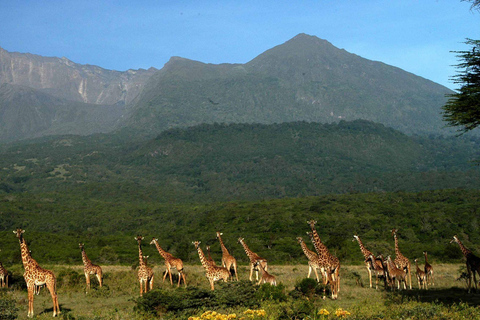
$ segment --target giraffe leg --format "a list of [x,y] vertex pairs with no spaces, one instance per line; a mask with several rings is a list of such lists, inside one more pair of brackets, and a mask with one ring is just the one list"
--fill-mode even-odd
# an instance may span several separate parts
[[408,271],[409,281],[410,290],[412,289],[412,285],[411,272],[411,266],[409,263],[408,267]]
[[89,291],[90,287],[90,276],[88,272],[85,272],[86,282],[87,288]]
[[320,282],[319,276],[316,268],[313,269],[316,277],[317,282]]
[[57,316],[60,312],[58,304],[58,298],[55,287],[55,282],[53,281],[51,281],[46,284],[52,298],[53,306],[53,317]]
[[309,270],[308,271],[307,278],[310,278],[310,275],[312,270],[312,266],[310,264],[309,266]]
[[102,279],[103,281],[102,273],[97,273],[96,276],[99,283],[99,286],[102,287]]
[[169,276],[171,284],[172,285],[173,285],[172,274],[171,268],[169,268]]
[[370,288],[372,288],[372,271],[369,266],[370,265],[367,265],[367,269],[369,276]]
[[[250,276],[249,280],[252,281],[252,279],[254,266],[251,262],[250,267]],[[257,276],[257,281],[258,279],[258,274]]]
[[154,277],[153,275],[150,281],[150,291],[153,290],[154,281]]
[[209,279],[210,284],[212,292],[213,290],[214,292],[214,283],[213,279]]
[[233,264],[234,271],[236,279],[236,281],[240,281],[238,279],[237,266],[236,260]]
[[29,285],[27,283],[28,295],[28,310],[27,317],[31,318],[34,314],[33,309],[34,289],[34,285],[33,283]]

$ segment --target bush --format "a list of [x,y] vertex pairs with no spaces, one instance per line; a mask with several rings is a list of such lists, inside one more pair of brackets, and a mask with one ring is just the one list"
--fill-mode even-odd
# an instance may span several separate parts
[[258,289],[256,293],[256,298],[261,301],[270,300],[278,302],[283,302],[287,300],[286,289],[285,285],[281,284],[279,284],[276,286],[272,286],[269,284],[262,284]]
[[295,288],[290,294],[292,297],[297,298],[301,296],[311,299],[316,296],[320,296],[327,293],[328,289],[322,284],[318,283],[315,279],[309,278],[305,278],[295,284]]
[[15,299],[14,299],[3,290],[0,290],[0,320],[3,320],[16,319],[17,317],[18,308],[16,308],[15,303]]

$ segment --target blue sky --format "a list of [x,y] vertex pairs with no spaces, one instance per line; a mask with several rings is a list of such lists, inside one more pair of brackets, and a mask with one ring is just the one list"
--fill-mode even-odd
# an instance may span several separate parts
[[331,0],[301,1],[264,1],[260,0],[216,1],[149,0],[129,1],[88,1],[52,0],[46,1],[0,0],[0,47],[10,51],[68,58],[76,63],[97,65],[107,69],[122,70],[155,67],[161,69],[171,56],[178,56],[207,63],[245,63],[265,51],[290,39],[300,33],[306,33],[327,40],[337,47],[368,59],[380,61],[403,69],[451,88],[456,86],[448,79],[455,74],[456,55],[450,51],[466,49],[465,38],[480,39],[480,12],[470,10],[470,3],[457,0],[427,0],[353,1]]

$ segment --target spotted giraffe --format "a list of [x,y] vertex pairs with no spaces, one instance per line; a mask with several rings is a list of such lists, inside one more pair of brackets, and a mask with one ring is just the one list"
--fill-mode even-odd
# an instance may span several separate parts
[[318,274],[317,269],[321,269],[318,258],[318,254],[316,252],[309,250],[302,237],[297,237],[297,240],[301,246],[302,249],[308,260],[308,264],[309,268],[307,278],[309,278],[312,270],[314,271],[317,281],[317,282],[321,282]]
[[138,242],[139,258],[138,278],[140,285],[140,296],[143,296],[143,293],[146,293],[149,289],[152,290],[154,281],[154,274],[152,268],[148,267],[143,257],[143,252],[141,246],[141,241],[145,238],[141,236],[138,236],[134,238]]
[[259,269],[255,265],[257,261],[260,261],[260,263],[265,270],[268,270],[267,260],[262,258],[257,254],[250,250],[246,243],[245,244],[244,238],[239,238],[238,241],[243,247],[250,261],[250,275],[249,280],[252,281],[253,272],[255,269],[256,273],[256,278],[257,282],[259,279],[258,272],[259,274]]
[[424,271],[426,275],[427,280],[427,284],[429,282],[430,284],[434,286],[434,273],[432,265],[431,266],[428,262],[427,252],[425,251],[423,252],[425,260]]
[[225,246],[221,237],[223,233],[217,231],[217,237],[220,243],[220,244],[222,251],[222,266],[226,268],[230,272],[232,267],[233,267],[236,279],[238,281],[237,267],[237,263],[235,258],[231,255]]
[[155,245],[160,255],[164,258],[165,262],[166,270],[163,279],[163,283],[165,280],[168,273],[171,283],[173,286],[172,273],[172,269],[176,269],[179,272],[177,288],[178,286],[179,288],[182,278],[186,288],[187,287],[186,278],[183,265],[183,261],[180,259],[175,257],[171,254],[161,248],[158,242],[158,240],[154,237],[150,243],[150,245]]
[[401,253],[399,249],[397,233],[398,229],[392,229],[391,231],[394,238],[395,244],[395,255],[394,264],[399,268],[405,270],[408,276],[409,288],[412,289],[411,268],[411,264],[408,258],[407,258]]
[[480,258],[473,254],[473,252],[464,246],[462,242],[458,238],[455,234],[450,242],[450,243],[455,242],[458,244],[466,260],[467,276],[468,274],[467,284],[468,292],[470,293],[472,285],[471,283],[472,279],[472,273],[474,281],[475,291],[477,290],[477,286],[476,273],[480,275]]
[[210,284],[212,292],[214,289],[214,282],[220,280],[227,282],[230,276],[230,272],[226,268],[218,266],[213,265],[208,262],[200,246],[201,241],[192,242],[197,250],[200,260],[202,265],[206,271],[206,276]]
[[92,263],[90,259],[87,257],[83,243],[79,243],[79,247],[81,251],[82,255],[82,259],[84,266],[84,272],[86,279],[87,289],[90,289],[90,275],[94,275],[96,276],[99,283],[99,286],[102,287],[102,282],[103,278],[102,271],[101,267]]
[[332,299],[337,299],[340,291],[340,263],[338,258],[331,254],[326,246],[322,242],[315,228],[316,221],[312,220],[306,222],[311,226],[311,233],[309,234],[311,238],[318,255],[320,265],[324,267],[323,273],[324,275],[324,284],[326,285],[330,278],[330,285],[332,293]]
[[0,286],[3,287],[8,287],[8,273],[7,269],[3,266],[1,262],[0,263]]
[[[359,246],[362,253],[364,255],[366,268],[369,276],[370,288],[372,288],[372,273],[375,272],[375,268],[374,264],[375,262],[376,264],[375,259],[370,258],[370,256],[374,256],[372,252],[366,249],[363,243],[359,237],[358,235],[354,235],[354,240],[352,241],[358,241]],[[376,289],[378,289],[378,282],[377,280],[377,285]]]
[[28,317],[33,317],[34,313],[34,306],[33,306],[35,286],[46,285],[51,295],[53,303],[53,315],[54,317],[61,313],[60,311],[56,289],[56,279],[54,274],[52,271],[41,268],[35,260],[30,255],[29,249],[23,236],[24,230],[18,229],[13,232],[19,240],[21,251],[22,262],[24,267],[24,278],[27,286],[28,294]]
[[210,246],[206,246],[207,253],[208,257],[207,259],[207,263],[211,264],[212,266],[216,266],[216,264],[214,260],[211,255]]

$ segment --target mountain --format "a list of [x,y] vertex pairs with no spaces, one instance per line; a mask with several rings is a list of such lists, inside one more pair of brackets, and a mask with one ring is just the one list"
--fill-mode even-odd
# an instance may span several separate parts
[[99,105],[128,104],[136,97],[149,77],[157,71],[155,68],[134,70],[128,70],[123,72],[103,69],[97,66],[77,64],[65,58],[47,57],[26,53],[8,52],[0,47],[0,84],[5,83],[30,87],[63,99]]
[[446,133],[440,114],[441,107],[446,101],[445,94],[452,93],[449,89],[433,82],[380,62],[371,61],[337,48],[327,41],[303,33],[284,43],[265,52],[246,64],[207,64],[178,57],[174,57],[159,71],[150,78],[143,91],[133,103],[123,125],[142,130],[157,132],[173,127],[219,122],[245,122],[276,123],[294,121],[330,122],[342,120],[364,119],[378,122],[410,134]]
[[115,105],[101,106],[65,100],[29,87],[14,85],[3,83],[0,87],[0,141],[5,142],[55,134],[78,134],[83,135],[101,132],[107,132],[113,129],[115,124],[122,115],[122,109]]
[[446,101],[445,95],[452,92],[447,88],[384,63],[371,61],[337,48],[325,40],[305,34],[300,34],[292,39],[261,54],[250,62],[243,64],[209,64],[173,56],[162,69],[130,70],[123,72],[108,70],[92,65],[79,65],[65,58],[44,57],[32,54],[12,53],[0,48],[0,109],[5,117],[0,120],[0,142],[58,134],[88,134],[115,130],[132,135],[154,136],[169,128],[194,126],[203,123],[262,123],[267,124],[297,121],[308,121],[325,123],[361,119],[377,122],[409,134],[448,134],[452,132],[444,128],[440,113],[441,107]]

